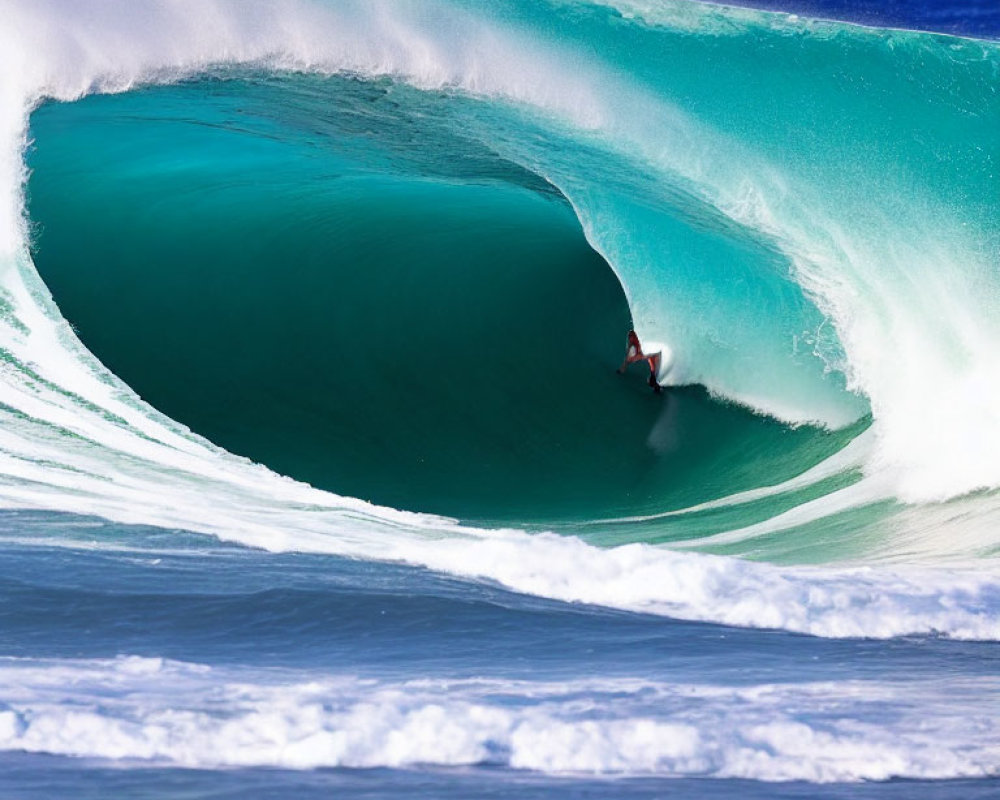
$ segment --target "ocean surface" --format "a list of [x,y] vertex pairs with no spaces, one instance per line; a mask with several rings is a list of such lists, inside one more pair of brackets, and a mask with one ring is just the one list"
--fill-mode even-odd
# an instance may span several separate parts
[[[248,0],[10,0],[0,21],[0,687],[0,795],[4,798],[711,798],[994,798],[1000,796],[1000,36],[994,3],[761,2],[768,10],[674,0]],[[662,392],[650,391],[642,364],[616,375],[630,327],[663,355]]]
[[813,18],[838,20],[871,26],[889,27],[938,32],[981,38],[1000,39],[1000,5],[989,0],[740,0],[727,5],[743,6],[765,10],[783,11]]

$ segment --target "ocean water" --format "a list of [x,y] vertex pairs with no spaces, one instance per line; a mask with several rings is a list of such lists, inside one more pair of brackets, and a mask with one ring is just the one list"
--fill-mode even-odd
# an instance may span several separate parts
[[995,39],[1000,38],[1000,7],[990,0],[860,0],[761,0],[757,2],[744,2],[740,1],[728,5],[746,6],[759,9],[783,11],[816,18],[834,19],[872,26],[903,28]]
[[[0,29],[5,72],[0,88],[0,787],[3,797],[513,797],[992,798],[1000,793],[1000,196],[1000,52],[989,8],[787,6],[785,13],[670,0],[338,2],[32,2],[10,2]],[[663,350],[662,392],[651,392],[640,367],[616,375],[628,328]]]

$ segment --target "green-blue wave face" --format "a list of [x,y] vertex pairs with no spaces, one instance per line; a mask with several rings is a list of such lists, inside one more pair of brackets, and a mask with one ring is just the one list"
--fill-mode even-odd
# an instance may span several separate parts
[[[88,347],[151,404],[223,446],[314,485],[388,505],[485,521],[556,522],[661,512],[790,477],[838,449],[854,431],[833,435],[808,427],[792,429],[689,388],[652,394],[641,364],[624,377],[616,375],[631,318],[621,286],[606,262],[591,249],[569,204],[548,182],[456,131],[445,112],[450,103],[390,84],[302,77],[210,80],[42,107],[34,116],[30,201],[38,269]],[[717,522],[691,523],[684,536]]]

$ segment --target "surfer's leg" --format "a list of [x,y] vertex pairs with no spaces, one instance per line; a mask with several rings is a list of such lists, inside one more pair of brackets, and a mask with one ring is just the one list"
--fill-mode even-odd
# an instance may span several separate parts
[[657,353],[647,358],[650,370],[650,375],[648,380],[648,384],[656,393],[660,393],[661,388],[657,379],[658,375],[661,358],[661,354]]

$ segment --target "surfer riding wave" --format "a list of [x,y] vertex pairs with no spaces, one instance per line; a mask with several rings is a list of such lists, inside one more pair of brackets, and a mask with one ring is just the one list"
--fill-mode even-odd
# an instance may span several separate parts
[[664,363],[663,354],[663,347],[650,342],[649,348],[651,352],[644,352],[638,336],[634,330],[630,330],[627,336],[627,343],[625,357],[617,372],[623,375],[630,364],[643,360],[647,361],[650,371],[648,385],[657,393],[661,393],[660,373]]

